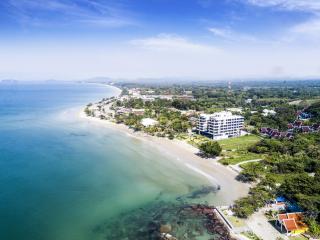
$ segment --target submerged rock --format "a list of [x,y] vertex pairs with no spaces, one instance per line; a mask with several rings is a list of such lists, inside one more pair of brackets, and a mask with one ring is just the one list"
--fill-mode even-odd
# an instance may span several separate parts
[[114,218],[109,220],[104,224],[96,228],[97,229],[104,234],[106,240],[124,239],[131,240],[194,240],[201,239],[216,240],[220,239],[231,240],[228,230],[224,225],[217,217],[214,212],[214,207],[203,205],[193,205],[182,203],[157,201],[136,209],[124,213]]
[[177,240],[177,238],[176,238],[171,235],[167,233],[163,233],[162,235],[161,233],[161,240]]
[[160,230],[161,233],[170,233],[172,230],[172,228],[170,224],[164,224],[166,225],[161,225]]
[[185,195],[177,197],[176,201],[177,200],[180,201],[184,201],[188,199],[198,199],[206,196],[211,193],[215,193],[219,191],[221,189],[220,185],[216,185],[218,186],[203,186],[199,188],[195,189],[194,189],[189,193]]

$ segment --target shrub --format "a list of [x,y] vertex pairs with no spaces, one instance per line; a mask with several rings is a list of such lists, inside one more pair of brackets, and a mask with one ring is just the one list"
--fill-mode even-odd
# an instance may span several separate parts
[[207,157],[212,157],[219,156],[222,150],[222,149],[218,142],[214,141],[208,141],[203,143],[202,143],[199,147],[202,153]]

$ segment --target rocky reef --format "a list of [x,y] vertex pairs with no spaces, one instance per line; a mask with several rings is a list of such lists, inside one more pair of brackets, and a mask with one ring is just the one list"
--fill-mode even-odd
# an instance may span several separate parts
[[188,199],[198,198],[218,190],[216,188],[208,187],[202,187],[187,194],[179,197],[172,201],[163,201],[159,196],[156,200],[141,207],[127,211],[107,221],[94,229],[95,232],[103,235],[106,240],[233,240],[226,227],[215,214],[214,207],[203,204],[188,203]]
[[107,240],[115,239],[120,240],[193,240],[203,239],[214,240],[230,240],[232,239],[227,229],[214,212],[214,207],[203,205],[194,205],[175,203],[165,202],[159,201],[131,211],[124,213],[117,217],[108,221],[104,224],[96,228],[95,231],[100,231]]

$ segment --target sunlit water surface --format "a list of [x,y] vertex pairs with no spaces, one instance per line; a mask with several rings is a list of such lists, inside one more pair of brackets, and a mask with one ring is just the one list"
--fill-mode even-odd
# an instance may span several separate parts
[[5,240],[93,240],[105,239],[104,231],[96,231],[97,226],[122,213],[139,207],[161,198],[168,200],[173,199],[182,194],[186,194],[189,190],[202,184],[204,179],[181,167],[166,154],[144,142],[112,129],[90,124],[67,112],[71,109],[76,109],[90,102],[114,95],[116,91],[113,87],[91,84],[78,84],[62,83],[60,84],[0,84],[0,239]]

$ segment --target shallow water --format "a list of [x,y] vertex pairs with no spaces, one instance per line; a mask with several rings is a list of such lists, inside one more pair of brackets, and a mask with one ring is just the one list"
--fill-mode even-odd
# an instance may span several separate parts
[[72,84],[0,84],[0,240],[94,240],[105,239],[104,231],[95,231],[98,226],[122,213],[130,211],[160,199],[174,202],[177,197],[189,193],[206,182],[204,177],[192,172],[158,150],[143,142],[118,131],[93,125],[74,117],[65,117],[64,111],[116,94],[112,87],[90,84]]

